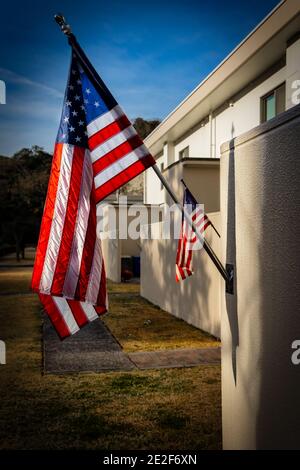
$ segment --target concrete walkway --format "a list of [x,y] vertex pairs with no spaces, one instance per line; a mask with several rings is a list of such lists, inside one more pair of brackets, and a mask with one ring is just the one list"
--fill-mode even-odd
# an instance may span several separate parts
[[143,352],[128,353],[128,356],[138,369],[145,370],[150,369],[173,368],[186,367],[190,367],[207,364],[220,364],[220,348],[216,347],[211,348],[185,349],[174,349]]
[[62,341],[58,337],[48,319],[45,315],[43,330],[43,364],[45,373],[62,374],[76,372],[96,372],[142,370],[169,368],[189,367],[207,364],[220,364],[220,348],[186,349],[160,350],[156,351],[144,352],[124,353],[120,345],[102,321],[99,319],[86,326],[77,334]]
[[96,320],[87,325],[79,332],[73,336],[61,341],[52,326],[47,316],[45,316],[43,331],[43,352],[44,372],[58,374],[76,372],[90,372],[132,370],[136,367],[123,352],[121,346],[109,331],[101,320]]

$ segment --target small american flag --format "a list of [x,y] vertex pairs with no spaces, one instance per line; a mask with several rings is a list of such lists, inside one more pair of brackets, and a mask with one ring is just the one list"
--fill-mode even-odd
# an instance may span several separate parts
[[[196,248],[196,244],[198,240],[194,232],[186,220],[186,217],[182,216],[182,221],[181,232],[178,244],[176,260],[176,281],[178,282],[185,279],[193,274],[192,259],[193,250]],[[184,192],[183,205],[191,217],[200,234],[203,234],[206,229],[211,223],[200,205],[196,201],[190,191],[186,188]]]
[[39,295],[42,303],[59,335],[62,339],[75,333],[83,326],[107,311],[106,280],[100,240],[96,233],[96,206],[107,196],[149,167],[156,163],[124,113],[100,78],[97,84],[87,74],[79,58],[73,49],[69,76],[64,101],[60,125],[55,146],[51,171],[32,279],[32,287]]

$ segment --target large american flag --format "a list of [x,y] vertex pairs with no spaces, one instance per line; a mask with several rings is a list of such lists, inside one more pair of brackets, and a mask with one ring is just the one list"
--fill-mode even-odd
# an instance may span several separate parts
[[60,337],[64,338],[76,332],[83,326],[107,311],[106,279],[100,239],[96,235],[96,206],[107,196],[155,163],[153,158],[118,104],[100,78],[97,84],[86,70],[73,49],[69,75],[58,134],[55,146],[51,171],[32,279],[32,287],[39,295],[41,301]]
[[[185,279],[193,274],[192,258],[193,252],[196,248],[196,243],[200,244],[193,230],[187,221],[184,215],[182,217],[182,223],[180,236],[178,243],[176,261],[176,281],[178,282]],[[203,235],[206,229],[211,223],[207,216],[204,212],[202,206],[198,204],[187,187],[184,192],[183,205],[185,209],[189,214],[195,226],[200,234]]]

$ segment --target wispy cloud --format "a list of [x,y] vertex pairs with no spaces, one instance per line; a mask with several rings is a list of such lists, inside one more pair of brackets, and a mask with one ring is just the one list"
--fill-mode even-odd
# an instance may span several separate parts
[[61,112],[61,107],[59,103],[53,103],[49,100],[34,100],[23,98],[24,99],[13,97],[7,104],[7,105],[0,108],[0,115],[1,125],[3,121],[11,119],[15,121],[20,120],[28,119],[30,120],[34,119],[39,121],[39,123],[46,122],[55,122],[58,126]]
[[0,78],[4,80],[5,81],[13,83],[27,86],[32,87],[36,89],[42,90],[52,96],[54,96],[58,98],[62,98],[63,94],[59,91],[53,88],[39,82],[30,79],[5,68],[0,68]]

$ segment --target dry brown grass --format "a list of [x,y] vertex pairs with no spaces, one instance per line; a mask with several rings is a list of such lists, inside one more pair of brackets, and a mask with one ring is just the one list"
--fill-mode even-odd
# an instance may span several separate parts
[[[151,450],[176,449],[217,449],[221,447],[220,366],[201,366],[193,368],[123,373],[79,374],[61,376],[41,375],[42,356],[41,351],[41,324],[40,305],[36,295],[16,296],[0,296],[0,339],[5,340],[7,348],[7,365],[0,365],[0,449],[147,449]],[[112,308],[120,313],[136,306],[123,306],[125,300],[121,297],[114,297]],[[20,290],[20,278],[16,275],[16,283],[11,279],[11,289]]]
[[220,342],[217,339],[206,333],[169,314],[140,297],[120,294],[116,294],[109,297],[109,314],[104,317],[104,321],[126,352],[166,349],[183,348],[195,348],[220,346]]
[[15,292],[17,293],[22,292],[29,293],[30,291],[31,276],[32,272],[32,268],[27,268],[22,267],[18,268],[10,268],[12,269],[2,268],[0,270],[0,293],[11,293]]
[[129,283],[131,282],[123,283],[115,283],[109,280],[107,280],[107,288],[109,292],[120,293],[132,293],[139,294],[140,292],[140,285],[137,283]]

